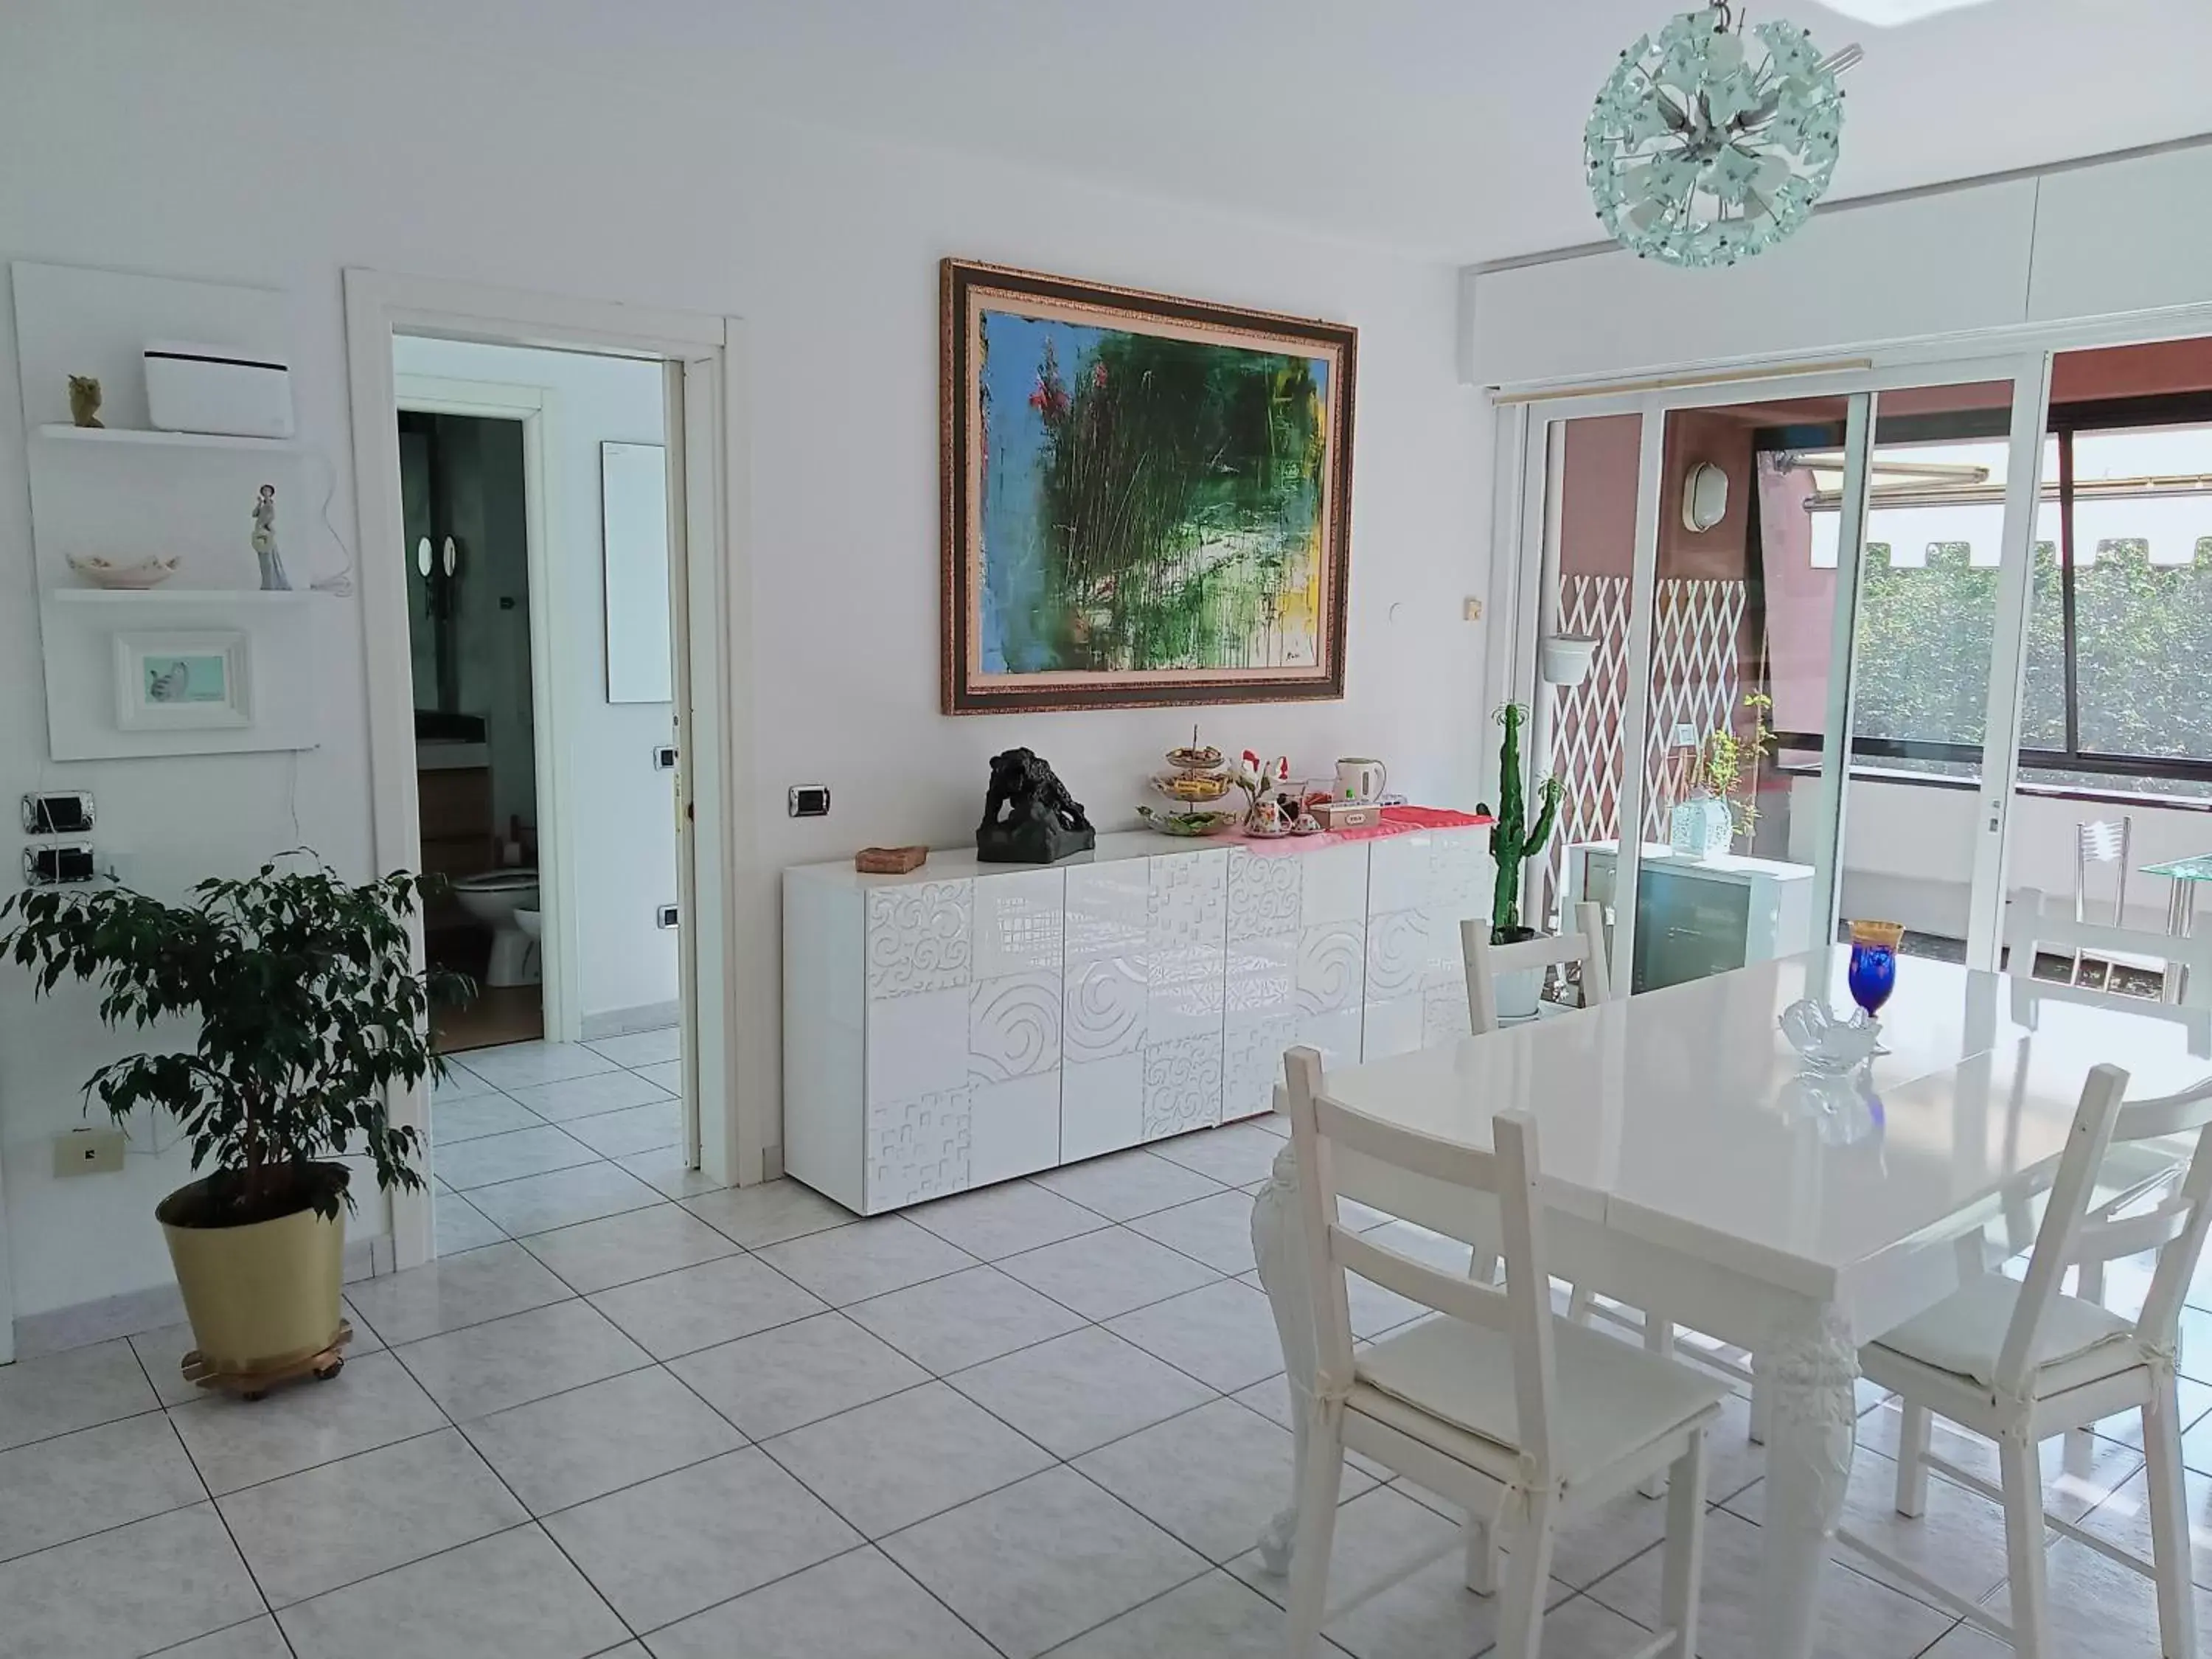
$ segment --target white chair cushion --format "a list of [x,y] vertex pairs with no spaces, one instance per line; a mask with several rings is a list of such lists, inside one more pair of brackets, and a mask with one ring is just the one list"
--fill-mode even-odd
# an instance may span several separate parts
[[[1554,1320],[1558,1419],[1552,1427],[1560,1478],[1569,1486],[1577,1484],[1715,1409],[1729,1391],[1727,1382],[1563,1320]],[[1480,1468],[1494,1460],[1464,1457],[1451,1435],[1424,1434],[1419,1419],[1435,1419],[1512,1455],[1519,1447],[1512,1349],[1505,1334],[1438,1316],[1385,1339],[1357,1358],[1356,1377],[1380,1394],[1415,1410],[1373,1413],[1396,1428]]]
[[[1888,1349],[1929,1366],[1964,1376],[1984,1387],[1993,1386],[1996,1365],[2021,1288],[2018,1281],[1992,1273],[1969,1285],[1927,1311],[1885,1334],[1874,1346]],[[2093,1303],[2063,1295],[2055,1297],[2039,1330],[2034,1362],[2039,1370],[2057,1366],[2111,1346],[2110,1364],[2087,1366],[2087,1375],[2100,1376],[2138,1363],[2131,1323]],[[2070,1375],[2067,1386],[2076,1386],[2087,1377]]]

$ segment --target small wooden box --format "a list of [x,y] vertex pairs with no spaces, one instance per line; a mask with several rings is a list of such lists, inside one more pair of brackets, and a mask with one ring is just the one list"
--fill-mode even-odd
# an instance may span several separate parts
[[894,848],[865,848],[855,855],[854,864],[857,872],[876,874],[904,874],[920,867],[927,861],[928,849],[925,846],[911,845]]
[[1370,827],[1382,823],[1382,809],[1378,804],[1333,801],[1317,805],[1311,811],[1326,831]]

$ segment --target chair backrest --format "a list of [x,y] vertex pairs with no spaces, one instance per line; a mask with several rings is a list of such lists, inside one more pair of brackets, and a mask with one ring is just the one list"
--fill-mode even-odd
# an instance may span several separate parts
[[1461,923],[1471,1033],[1482,1036],[1499,1028],[1495,978],[1500,974],[1562,964],[1579,965],[1583,1007],[1609,1000],[1610,989],[1606,962],[1602,908],[1595,902],[1584,902],[1574,907],[1575,932],[1500,945],[1492,945],[1489,921],[1469,919]]
[[2124,815],[2118,819],[2080,821],[2076,823],[2074,890],[2074,915],[2077,922],[2089,921],[2088,867],[2094,864],[2115,866],[2116,872],[2109,922],[2113,927],[2124,926],[2132,835],[2132,818]]
[[2003,933],[2008,973],[2033,978],[2037,949],[2041,944],[2063,947],[2070,955],[2084,950],[2114,952],[2163,962],[2170,973],[2176,967],[2186,971],[2183,1000],[2191,1006],[2212,1006],[2212,931],[2197,936],[2182,936],[2079,921],[2039,889],[2025,889],[2014,893],[2008,902]]
[[2099,1065],[2089,1072],[2030,1257],[2028,1267],[1998,1358],[1993,1383],[2000,1397],[2027,1397],[2029,1380],[2035,1368],[2038,1334],[2058,1294],[2060,1280],[2073,1261],[2099,1172],[2111,1142],[2127,1085],[2127,1074],[2115,1066]]
[[2194,1134],[2193,1152],[2179,1186],[2149,1211],[2098,1224],[2103,1237],[2099,1253],[2106,1259],[2154,1249],[2159,1252],[2152,1282],[2137,1320],[2136,1335],[2147,1346],[2172,1352],[2181,1308],[2212,1224],[2212,1077],[2191,1089],[2172,1096],[2124,1103],[2118,1114],[2112,1139],[2123,1143]]
[[[1534,1462],[1538,1479],[1548,1479],[1554,1464],[1555,1368],[1549,1276],[1545,1267],[1538,1196],[1539,1158],[1535,1125],[1525,1114],[1501,1113],[1492,1118],[1491,1152],[1430,1137],[1355,1111],[1325,1095],[1321,1055],[1310,1047],[1296,1047],[1285,1053],[1287,1103],[1299,1176],[1299,1198],[1317,1352],[1317,1389],[1322,1395],[1349,1387],[1356,1373],[1345,1274],[1352,1272],[1444,1315],[1507,1334],[1513,1358],[1519,1450]],[[1344,1226],[1339,1218],[1334,1161],[1339,1148],[1410,1173],[1495,1194],[1501,1224],[1506,1282],[1503,1291],[1462,1273],[1448,1273],[1376,1243]]]

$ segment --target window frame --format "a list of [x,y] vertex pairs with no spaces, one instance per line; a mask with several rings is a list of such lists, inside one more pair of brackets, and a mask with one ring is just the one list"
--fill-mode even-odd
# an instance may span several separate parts
[[[2199,759],[2081,749],[2074,526],[2073,442],[2075,435],[2186,424],[2212,425],[2212,391],[2051,404],[2046,417],[2045,435],[2057,440],[2059,546],[2064,749],[2020,746],[2017,763],[2022,769],[2061,770],[2113,778],[2142,778],[2212,785],[2212,757]],[[1986,750],[1984,744],[1853,735],[1850,750],[1852,760],[1908,759],[1972,764],[1977,779]],[[1947,416],[1881,418],[1875,441],[1892,442],[1985,435],[1971,417]],[[1754,434],[1753,450],[1805,447],[1806,428],[1770,428]],[[1775,734],[1776,749],[1824,754],[1825,733],[1782,731]],[[1964,786],[1972,780],[1955,775],[1929,775],[1929,781]]]

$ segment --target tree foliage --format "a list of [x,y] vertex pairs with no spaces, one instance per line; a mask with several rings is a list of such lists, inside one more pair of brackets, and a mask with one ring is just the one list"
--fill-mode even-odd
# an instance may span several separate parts
[[191,1139],[193,1170],[215,1164],[208,1188],[218,1225],[263,1219],[308,1206],[327,1218],[351,1201],[340,1170],[324,1161],[355,1152],[373,1159],[380,1188],[419,1188],[417,1130],[389,1123],[386,1088],[444,1074],[425,1030],[430,1006],[473,995],[470,981],[443,970],[416,971],[407,921],[418,908],[425,878],[403,872],[352,886],[326,866],[285,869],[272,862],[247,879],[210,879],[195,885],[191,903],[175,906],[125,889],[36,889],[16,894],[1,906],[0,954],[32,970],[38,994],[47,995],[67,976],[98,985],[100,1016],[110,1027],[144,1029],[166,1018],[198,1015],[198,1036],[189,1052],[136,1054],[100,1067],[84,1085],[119,1121],[143,1105],[174,1115]]
[[[2083,753],[2212,760],[2212,727],[2203,717],[2203,663],[2212,659],[2212,538],[2204,539],[2190,564],[2154,566],[2142,539],[2107,540],[2075,573],[2078,739]],[[1924,567],[1896,567],[1885,544],[1869,545],[1857,673],[1857,732],[1863,736],[1974,745],[1984,742],[2000,571],[1971,564],[1965,543],[1931,545]],[[2036,544],[2021,741],[2028,749],[2066,749],[2066,649],[2062,574],[2056,547]]]

